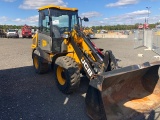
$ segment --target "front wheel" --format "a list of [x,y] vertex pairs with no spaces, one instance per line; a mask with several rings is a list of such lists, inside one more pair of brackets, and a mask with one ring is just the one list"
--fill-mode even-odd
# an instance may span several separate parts
[[59,90],[66,94],[72,93],[73,92],[79,87],[80,81],[80,71],[77,63],[71,58],[67,56],[63,56],[58,58],[57,59],[55,63],[54,69],[54,73],[56,78],[56,83]]

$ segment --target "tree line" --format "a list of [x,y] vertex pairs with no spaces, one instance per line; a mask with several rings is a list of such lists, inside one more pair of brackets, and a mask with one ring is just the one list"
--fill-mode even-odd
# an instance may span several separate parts
[[[130,25],[112,25],[98,26],[92,26],[91,28],[94,30],[103,30],[101,29],[106,30],[127,30],[138,29],[138,25],[140,24],[136,23],[138,24]],[[18,25],[20,26],[14,25],[0,25],[0,29],[2,29],[6,31],[8,29],[20,29],[25,25]],[[156,27],[156,25],[160,24],[158,23],[154,23],[156,24],[149,24],[149,28],[152,29]],[[38,29],[38,27],[36,26],[31,26],[32,29]]]
[[[92,26],[92,29],[95,30],[103,30],[101,29],[106,30],[129,30],[138,29],[139,24],[138,23],[134,25],[115,25],[109,26],[111,25],[106,26],[108,25],[104,26]],[[156,27],[156,25],[160,24],[158,23],[154,23],[156,24],[149,24],[149,28],[152,29]]]

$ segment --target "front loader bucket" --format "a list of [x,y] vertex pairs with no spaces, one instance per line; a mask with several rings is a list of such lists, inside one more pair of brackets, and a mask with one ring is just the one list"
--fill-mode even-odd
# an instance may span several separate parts
[[[106,120],[104,119],[111,120],[124,120],[128,119],[139,120],[143,119],[147,116],[145,115],[150,115],[151,113],[155,113],[155,109],[159,107],[160,105],[160,83],[159,78],[158,71],[160,64],[160,62],[150,63],[145,63],[141,65],[135,65],[103,73],[99,75],[94,79],[90,81],[89,86],[86,97],[86,101],[87,113],[92,119],[97,120]],[[152,117],[154,117],[153,114]]]

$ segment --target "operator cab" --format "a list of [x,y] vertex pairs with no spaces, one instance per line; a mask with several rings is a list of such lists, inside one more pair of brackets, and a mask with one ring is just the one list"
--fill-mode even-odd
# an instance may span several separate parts
[[73,11],[60,9],[50,8],[51,9],[47,9],[40,11],[40,15],[42,20],[41,19],[39,25],[41,30],[43,31],[43,29],[51,29],[51,27],[58,27],[56,28],[60,30],[58,31],[62,34],[64,32],[70,32],[73,28],[76,23],[78,25],[79,24],[77,19],[78,17],[78,15],[77,10]]
[[[60,52],[60,47],[63,41],[62,35],[64,34],[62,33],[70,32],[74,27],[74,25],[78,25],[79,27],[78,13],[78,9],[74,8],[66,8],[58,6],[48,5],[50,6],[45,6],[41,8],[39,8],[39,29],[38,38],[39,40],[43,40],[39,46],[47,51]],[[52,42],[52,46],[49,46],[49,44],[45,46],[45,43],[43,46],[43,41],[46,40],[48,44],[48,42]]]

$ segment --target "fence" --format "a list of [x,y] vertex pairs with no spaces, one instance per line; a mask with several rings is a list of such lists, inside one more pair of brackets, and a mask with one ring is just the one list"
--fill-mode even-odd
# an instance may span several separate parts
[[153,37],[152,42],[153,40],[152,49],[153,51],[160,55],[160,31],[156,31],[154,32],[153,33]]
[[144,46],[144,31],[142,30],[136,30],[134,36],[134,49]]
[[137,30],[136,32],[135,30],[134,39],[134,48],[138,48],[144,46],[148,48],[149,50],[153,50],[155,52],[160,55],[160,31],[156,30],[158,31],[154,30]]

